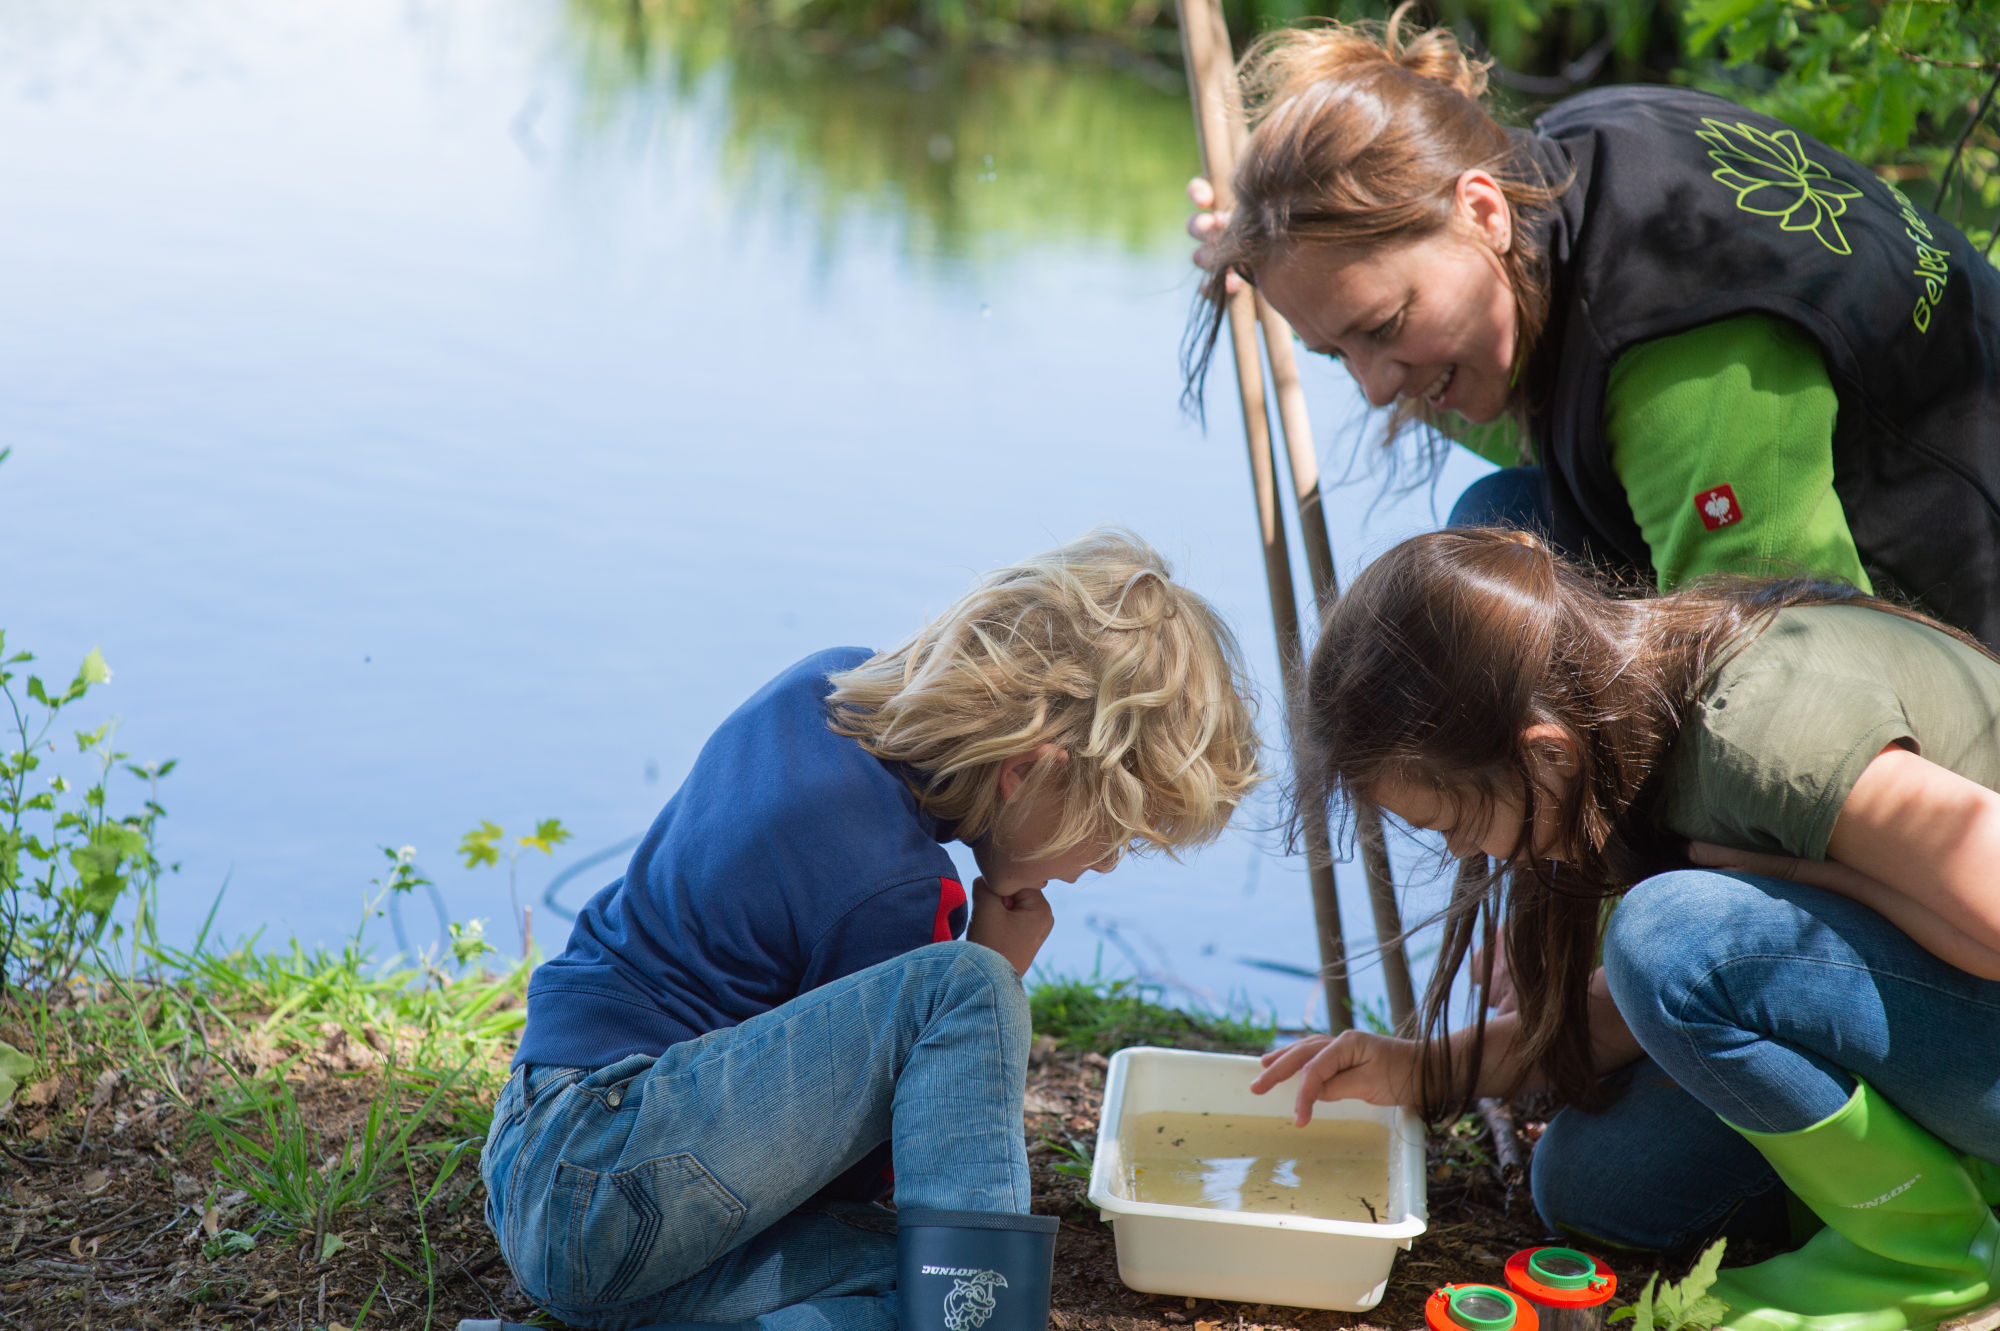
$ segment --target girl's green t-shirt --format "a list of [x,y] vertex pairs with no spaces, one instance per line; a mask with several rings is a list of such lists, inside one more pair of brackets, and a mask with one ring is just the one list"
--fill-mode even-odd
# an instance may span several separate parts
[[1868,607],[1832,605],[1786,609],[1719,671],[1701,696],[1667,760],[1658,816],[1675,835],[1739,848],[1821,860],[1842,807],[1864,769],[1887,747],[1904,741],[1927,759],[1989,788],[2000,790],[2000,661],[1936,628]]

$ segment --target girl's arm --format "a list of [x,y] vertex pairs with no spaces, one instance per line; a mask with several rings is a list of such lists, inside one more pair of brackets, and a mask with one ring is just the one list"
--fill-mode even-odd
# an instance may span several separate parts
[[[1264,1070],[1250,1088],[1259,1095],[1298,1075],[1294,1120],[1301,1127],[1310,1120],[1316,1100],[1359,1099],[1372,1104],[1417,1107],[1417,1043],[1411,1040],[1351,1030],[1336,1036],[1311,1036],[1263,1056]],[[1476,1096],[1508,1096],[1543,1087],[1538,1072],[1522,1064],[1518,1048],[1520,1017],[1516,1011],[1491,1016],[1487,1021]],[[1642,1051],[1612,1001],[1602,968],[1592,973],[1587,1006],[1594,1068],[1602,1074],[1635,1060]],[[1467,1069],[1476,1031],[1468,1027],[1448,1037],[1456,1067]]]
[[1949,964],[1983,979],[2000,980],[2000,892],[1996,892],[1996,870],[2000,870],[2000,794],[1898,746],[1879,753],[1857,780],[1835,823],[1823,862],[1744,852],[1699,842],[1690,846],[1690,858],[1700,864],[1784,877],[1845,896],[1876,911],[1921,946]]

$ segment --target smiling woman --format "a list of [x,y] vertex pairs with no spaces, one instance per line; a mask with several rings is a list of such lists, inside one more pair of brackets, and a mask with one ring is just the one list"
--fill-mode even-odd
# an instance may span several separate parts
[[1447,30],[1406,31],[1403,5],[1386,25],[1328,24],[1267,35],[1245,57],[1240,76],[1255,128],[1234,174],[1234,210],[1217,214],[1208,182],[1194,181],[1196,260],[1210,270],[1183,349],[1190,397],[1197,402],[1229,290],[1250,281],[1317,352],[1339,356],[1374,405],[1392,408],[1389,437],[1416,420],[1462,440],[1510,470],[1475,484],[1452,513],[1453,526],[1498,522],[1543,530],[1560,546],[1667,589],[1705,573],[1807,572],[1909,599],[1991,644],[2000,640],[2000,275],[1955,229],[1855,162],[1783,124],[1682,87],[1606,87],[1559,102],[1527,130],[1503,128],[1485,105],[1485,71]]
[[1483,172],[1469,172],[1456,188],[1452,223],[1431,238],[1361,257],[1335,250],[1291,246],[1274,255],[1261,269],[1260,288],[1275,307],[1299,311],[1294,326],[1310,351],[1342,359],[1373,406],[1420,401],[1432,411],[1452,410],[1475,424],[1497,420],[1508,407],[1517,342],[1517,305],[1501,260],[1511,241],[1511,218],[1498,183]]

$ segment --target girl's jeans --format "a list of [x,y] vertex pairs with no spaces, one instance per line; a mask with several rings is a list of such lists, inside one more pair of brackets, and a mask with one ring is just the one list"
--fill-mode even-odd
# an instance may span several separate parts
[[539,1066],[515,1069],[498,1100],[481,1168],[488,1190],[488,1219],[524,1292],[572,1325],[624,1329],[671,1321],[760,1322],[771,1331],[887,1331],[895,1326],[895,1216],[877,1205],[822,1203],[814,1194],[885,1141],[892,1142],[898,1206],[1026,1213],[1031,1203],[1021,1115],[1030,1025],[1022,984],[1006,959],[982,946],[958,942],[930,945],[819,988],[741,1025],[597,1070]]
[[1844,898],[1786,880],[1704,870],[1660,874],[1630,890],[1613,915],[1603,953],[1612,996],[1648,1057],[1612,1080],[1619,1097],[1600,1114],[1567,1109],[1553,1118],[1532,1159],[1535,1203],[1548,1224],[1606,1246],[1683,1249],[1719,1231],[1783,1238],[1784,1189],[1757,1151],[1722,1121],[1761,1132],[1789,1132],[1811,1126],[1843,1107],[1859,1077],[1956,1150],[1984,1161],[2000,1161],[2000,983],[1978,979],[1932,956],[1882,917]]

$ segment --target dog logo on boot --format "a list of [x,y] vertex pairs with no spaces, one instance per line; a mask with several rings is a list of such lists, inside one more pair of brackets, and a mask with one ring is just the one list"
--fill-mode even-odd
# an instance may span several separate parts
[[1000,1273],[990,1270],[979,1270],[966,1273],[955,1281],[953,1289],[947,1294],[944,1303],[944,1324],[948,1331],[975,1331],[984,1326],[997,1308],[995,1287],[1007,1287],[1007,1281]]

